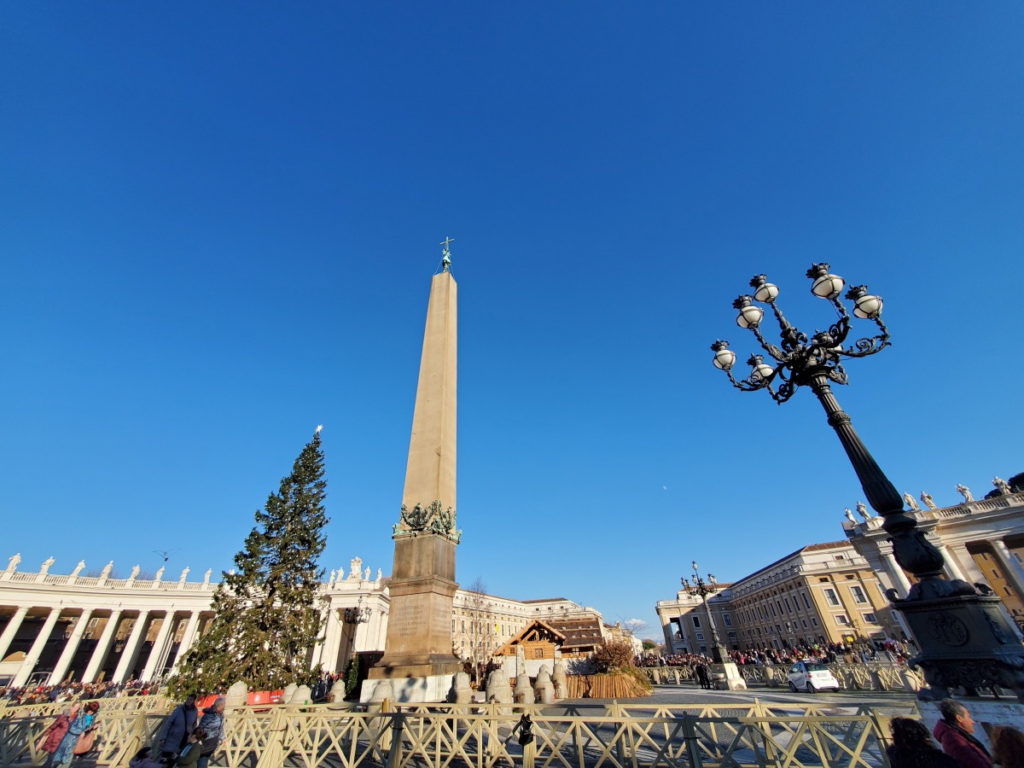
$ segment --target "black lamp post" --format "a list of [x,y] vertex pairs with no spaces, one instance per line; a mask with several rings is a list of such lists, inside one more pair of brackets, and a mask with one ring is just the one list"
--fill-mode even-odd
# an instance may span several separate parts
[[685,590],[692,595],[701,597],[712,640],[712,656],[714,663],[719,664],[724,663],[729,658],[720,642],[706,596],[715,594],[717,582],[713,574],[708,574],[706,583],[701,577],[698,570],[698,565],[696,561],[692,561],[691,565],[693,570],[693,583],[682,577],[681,582]]
[[[816,331],[810,338],[789,323],[777,306],[778,287],[757,274],[750,282],[754,295],[740,295],[732,304],[738,311],[737,324],[750,330],[774,364],[766,363],[763,355],[755,354],[747,362],[753,367],[746,379],[736,380],[731,370],[736,358],[726,341],[716,340],[712,345],[714,365],[725,372],[734,386],[745,391],[767,390],[777,404],[787,401],[801,385],[809,386],[821,403],[850,460],[871,506],[883,517],[883,529],[889,534],[897,562],[917,579],[907,596],[901,599],[893,589],[886,593],[894,606],[904,614],[922,652],[909,663],[922,668],[931,690],[919,693],[922,698],[948,696],[950,687],[962,687],[968,695],[976,695],[979,688],[998,686],[1013,689],[1024,702],[1024,649],[1000,608],[1000,603],[987,586],[946,579],[943,574],[944,558],[917,527],[917,520],[903,509],[903,499],[869,453],[831,392],[831,383],[848,383],[842,360],[875,354],[889,345],[889,331],[880,318],[883,302],[863,285],[850,288],[845,297],[854,303],[853,316],[875,322],[877,335],[861,338],[844,347],[853,320],[839,297],[845,284],[842,278],[829,272],[829,264],[817,263],[807,271],[813,294],[830,302],[839,317],[826,331]],[[767,303],[779,324],[781,347],[768,342],[759,329],[765,311],[758,305]]]

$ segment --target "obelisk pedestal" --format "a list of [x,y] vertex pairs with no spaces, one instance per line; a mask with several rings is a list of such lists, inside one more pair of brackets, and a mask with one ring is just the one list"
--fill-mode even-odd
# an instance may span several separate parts
[[369,701],[379,681],[389,680],[397,702],[444,701],[451,689],[455,673],[462,670],[461,661],[453,654],[452,632],[453,598],[458,586],[455,580],[455,549],[462,533],[455,528],[456,365],[457,361],[457,289],[448,267],[451,258],[445,243],[443,270],[432,278],[400,518],[392,531],[395,544],[393,570],[389,583],[390,607],[384,657],[371,669],[361,691],[360,701]]

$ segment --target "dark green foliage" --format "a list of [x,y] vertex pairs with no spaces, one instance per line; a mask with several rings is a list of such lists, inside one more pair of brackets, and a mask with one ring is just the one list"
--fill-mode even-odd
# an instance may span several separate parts
[[255,513],[256,524],[245,540],[243,550],[235,555],[236,573],[225,573],[212,601],[215,614],[210,626],[185,656],[177,675],[169,683],[170,692],[177,697],[188,691],[221,692],[240,679],[252,690],[276,690],[290,683],[312,684],[319,675],[309,667],[312,650],[322,633],[322,609],[318,592],[323,573],[317,562],[326,540],[323,530],[328,521],[323,506],[326,490],[319,433],[315,434],[296,460],[290,475],[282,479],[278,492],[269,496],[264,509]]
[[359,682],[360,662],[358,655],[353,655],[348,664],[346,675],[345,684],[346,696],[352,695],[356,688]]

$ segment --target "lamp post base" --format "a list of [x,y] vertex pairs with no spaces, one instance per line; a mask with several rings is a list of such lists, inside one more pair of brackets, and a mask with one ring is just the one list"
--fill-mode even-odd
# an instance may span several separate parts
[[921,648],[920,654],[909,661],[910,666],[922,668],[928,687],[919,692],[918,697],[926,700],[947,698],[951,688],[962,687],[968,696],[976,696],[980,690],[997,686],[1014,691],[1020,701],[1024,702],[1024,649],[1014,628],[1004,616],[999,598],[991,595],[960,595],[931,599],[906,599],[893,601],[893,606],[903,614]]

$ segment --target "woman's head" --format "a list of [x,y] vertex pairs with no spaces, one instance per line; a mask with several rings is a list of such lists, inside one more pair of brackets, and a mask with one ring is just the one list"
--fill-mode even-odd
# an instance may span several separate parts
[[900,749],[937,749],[930,737],[927,727],[918,720],[902,717],[896,717],[891,720],[890,727],[894,746]]
[[84,708],[86,713],[94,714],[99,711],[100,707],[99,702],[95,701],[90,701],[85,704]]
[[993,739],[993,760],[1005,768],[1019,768],[1024,765],[1024,734],[1018,729],[1008,726],[998,728]]

